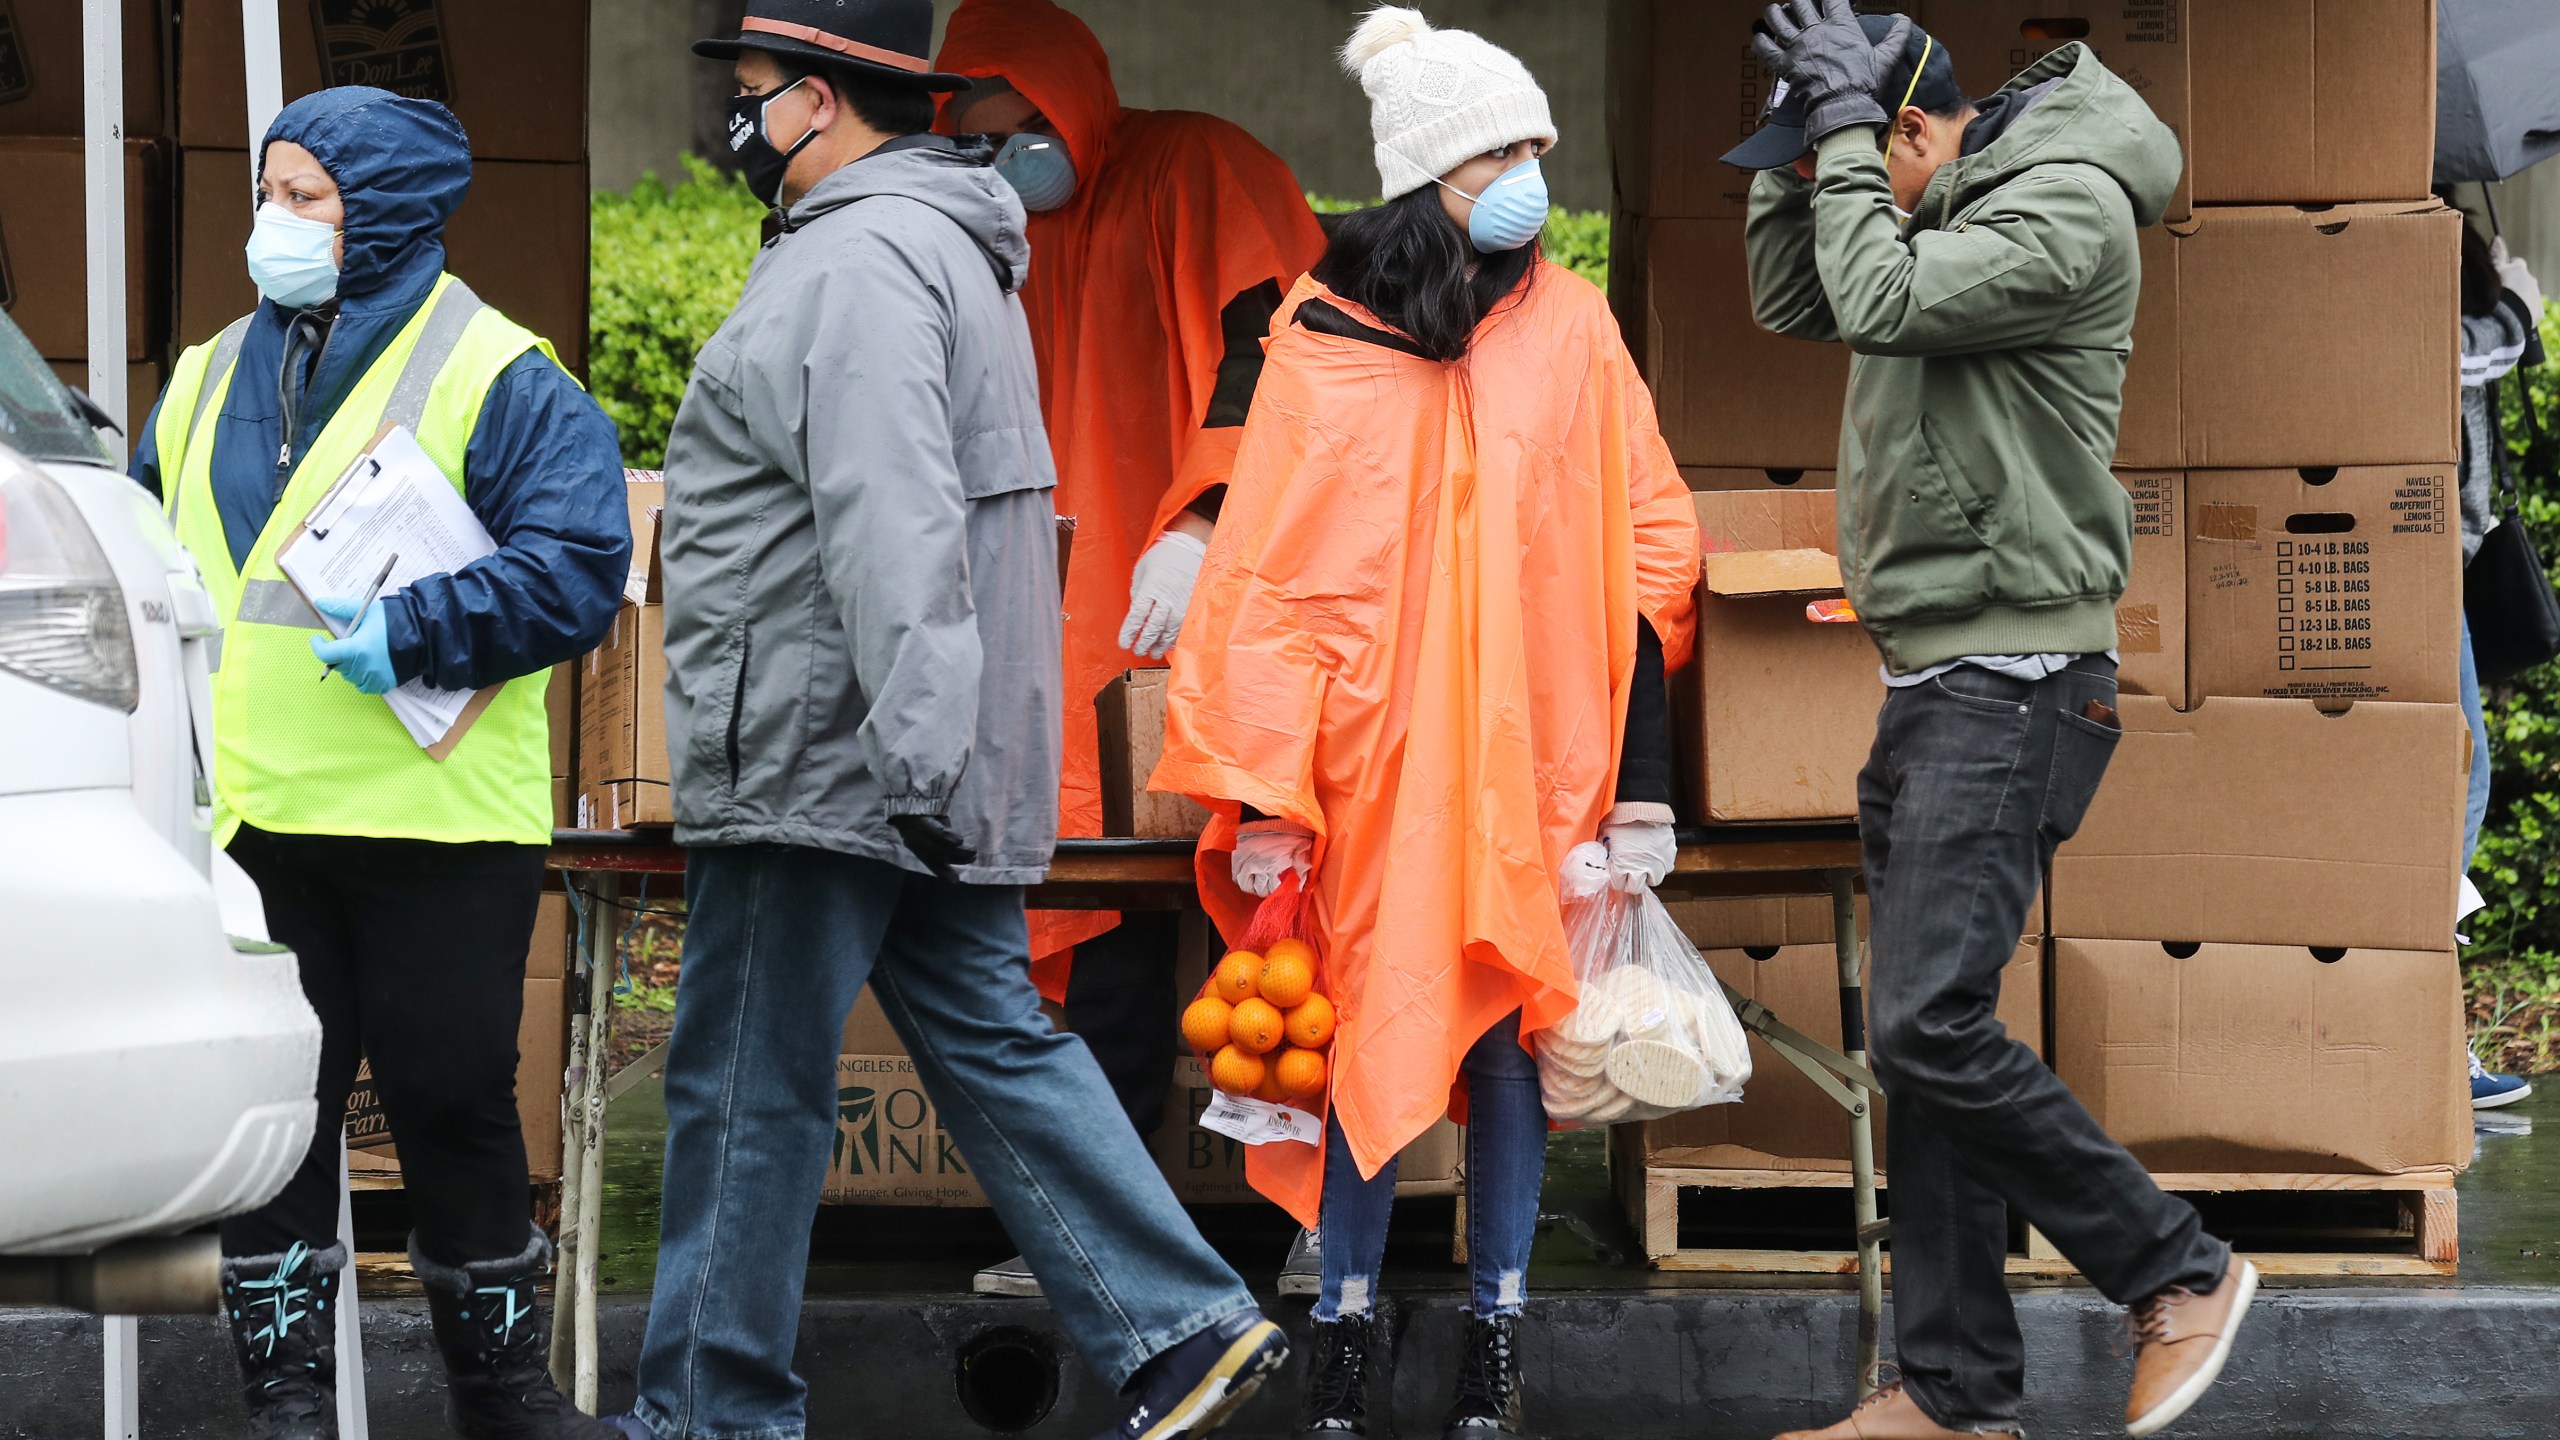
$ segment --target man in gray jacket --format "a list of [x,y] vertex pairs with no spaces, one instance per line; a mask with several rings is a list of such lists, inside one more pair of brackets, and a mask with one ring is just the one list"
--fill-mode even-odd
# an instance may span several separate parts
[[1081,1041],[1051,1031],[1029,979],[1023,887],[1043,877],[1055,845],[1062,680],[1051,461],[1019,286],[1028,272],[1023,209],[986,149],[929,134],[934,92],[967,83],[928,72],[931,0],[755,0],[740,35],[695,47],[737,65],[730,137],[749,184],[781,214],[736,310],[700,353],[668,447],[665,526],[667,721],[678,841],[690,847],[685,973],[666,1073],[668,1131],[659,1271],[628,1432],[664,1440],[790,1439],[805,1433],[805,1386],[791,1370],[809,1233],[838,1129],[840,1031],[863,985],[872,985],[940,1116],[1094,1370],[1130,1397],[1124,1440],[1172,1440],[1213,1431],[1287,1356],[1286,1342],[1180,1209]]

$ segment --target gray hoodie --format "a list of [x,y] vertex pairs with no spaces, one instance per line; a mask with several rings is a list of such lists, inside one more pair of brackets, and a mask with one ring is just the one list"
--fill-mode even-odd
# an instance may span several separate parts
[[1061,741],[1060,604],[1051,498],[1054,475],[1020,289],[1029,260],[1021,203],[987,163],[988,150],[925,135],[897,142],[828,176],[788,213],[786,230],[757,259],[737,308],[700,353],[668,445],[664,530],[666,714],[678,842],[689,845],[792,844],[860,855],[923,871],[886,822],[895,814],[944,814],[980,859],[959,873],[968,883],[1026,885],[1043,876],[1054,846]]

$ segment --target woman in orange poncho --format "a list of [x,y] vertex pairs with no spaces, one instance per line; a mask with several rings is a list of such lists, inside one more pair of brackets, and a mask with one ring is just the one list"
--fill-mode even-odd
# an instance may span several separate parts
[[1153,788],[1194,795],[1214,813],[1199,865],[1203,895],[1231,936],[1292,868],[1307,876],[1326,989],[1338,1011],[1326,1146],[1264,1144],[1248,1160],[1256,1186],[1322,1232],[1322,1272],[1307,1431],[1365,1434],[1364,1375],[1396,1153],[1466,1094],[1472,1305],[1451,1436],[1524,1435],[1511,1341],[1535,1219],[1547,1124],[1524,1036],[1555,1023],[1575,1002],[1555,873],[1574,844],[1604,837],[1622,887],[1656,882],[1671,864],[1665,667],[1685,657],[1698,559],[1693,511],[1602,295],[1534,249],[1547,207],[1535,157],[1555,138],[1544,96],[1515,58],[1468,33],[1432,29],[1412,10],[1381,9],[1364,21],[1344,55],[1370,96],[1386,205],[1342,220],[1326,255],[1285,301],[1217,533],[1174,658],[1167,749]]

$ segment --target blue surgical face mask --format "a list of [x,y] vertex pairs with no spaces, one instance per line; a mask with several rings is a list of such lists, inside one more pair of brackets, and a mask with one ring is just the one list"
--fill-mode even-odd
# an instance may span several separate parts
[[1054,211],[1069,202],[1079,181],[1070,155],[1062,140],[1024,130],[1009,137],[999,149],[993,161],[995,170],[1011,185],[1026,208],[1034,212]]
[[319,305],[335,297],[339,278],[333,244],[340,232],[328,224],[301,218],[275,202],[260,205],[245,250],[247,270],[260,292],[280,307],[297,310]]
[[1503,172],[1479,194],[1472,196],[1436,176],[1434,182],[1474,202],[1468,225],[1469,238],[1477,251],[1490,254],[1518,249],[1535,239],[1547,221],[1550,201],[1538,158],[1533,157]]

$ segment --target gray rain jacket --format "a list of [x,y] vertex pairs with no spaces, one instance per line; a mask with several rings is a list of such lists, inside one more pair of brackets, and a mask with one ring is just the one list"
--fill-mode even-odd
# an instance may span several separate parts
[[1020,885],[1042,877],[1054,848],[1061,740],[1060,595],[1051,492],[1055,481],[1029,333],[1017,292],[1028,272],[1023,208],[983,148],[923,135],[896,142],[830,175],[789,212],[786,231],[758,256],[737,308],[699,354],[668,445],[664,528],[666,719],[678,842],[689,845],[792,844],[860,855],[923,871],[886,822],[892,814],[944,814],[980,859],[959,873],[968,883]]

